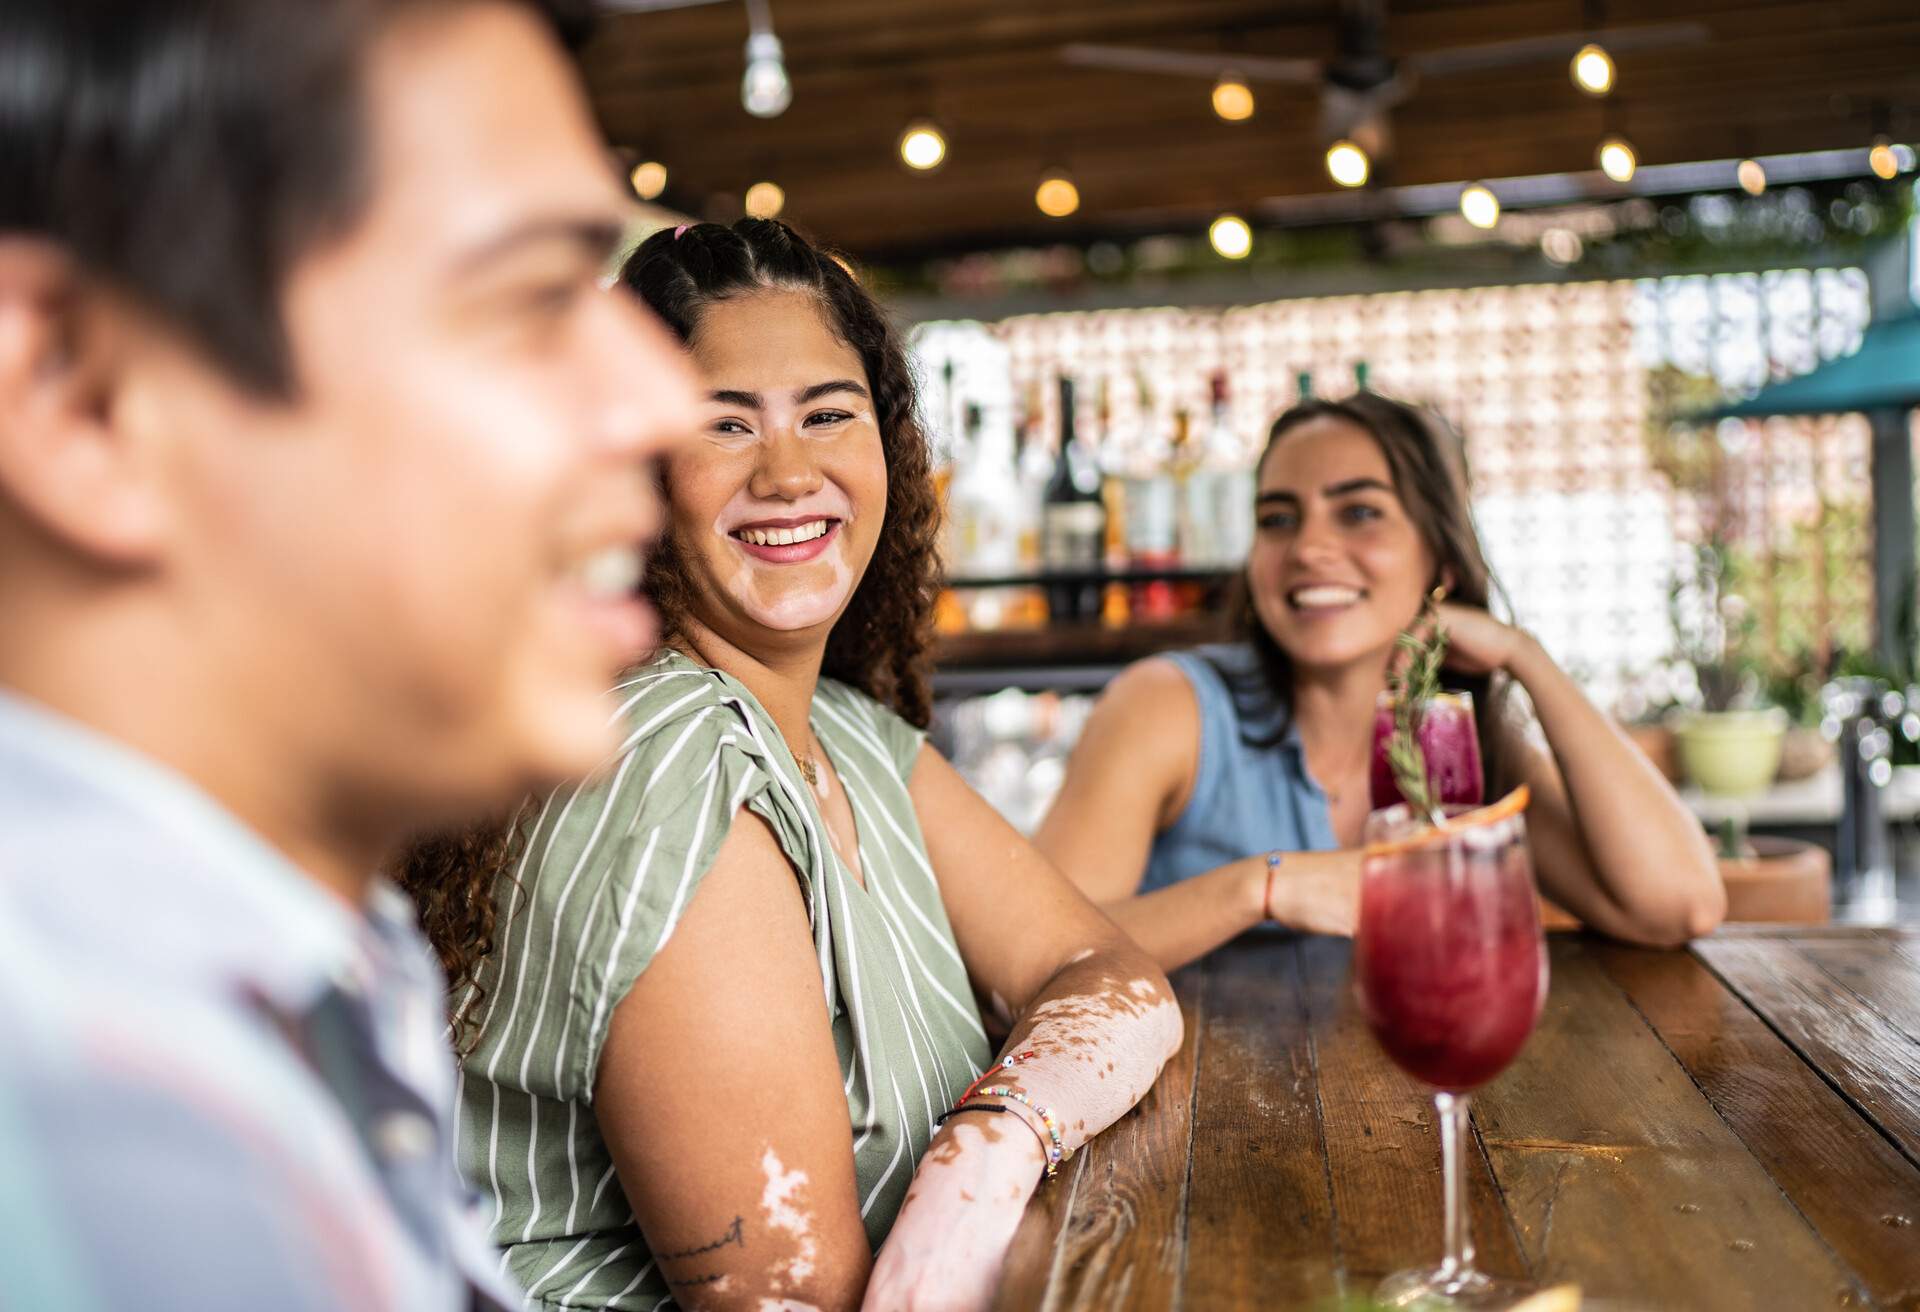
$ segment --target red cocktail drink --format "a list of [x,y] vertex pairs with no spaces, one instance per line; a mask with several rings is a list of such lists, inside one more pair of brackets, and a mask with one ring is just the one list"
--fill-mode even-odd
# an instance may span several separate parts
[[[1430,787],[1441,806],[1475,807],[1484,801],[1483,776],[1471,695],[1464,692],[1444,693],[1423,704],[1416,737],[1425,756]],[[1387,745],[1394,731],[1395,704],[1391,693],[1382,693],[1377,701],[1370,772],[1371,807],[1378,811],[1404,802],[1388,759]]]
[[1503,1071],[1526,1043],[1544,1004],[1548,972],[1522,812],[1526,801],[1523,789],[1494,806],[1476,810],[1448,806],[1444,823],[1435,827],[1402,805],[1373,813],[1367,823],[1354,958],[1357,991],[1364,1016],[1383,1049],[1402,1069],[1435,1089],[1446,1187],[1446,1257],[1437,1268],[1394,1275],[1375,1296],[1390,1307],[1495,1307],[1511,1301],[1517,1291],[1473,1270],[1460,1157],[1467,1119],[1467,1093]]
[[1450,1093],[1468,1092],[1504,1069],[1519,1052],[1533,1028],[1544,999],[1546,967],[1527,850],[1517,838],[1503,842],[1497,826],[1368,859],[1364,870],[1355,958],[1360,997],[1369,1026],[1394,1062],[1419,1080]]

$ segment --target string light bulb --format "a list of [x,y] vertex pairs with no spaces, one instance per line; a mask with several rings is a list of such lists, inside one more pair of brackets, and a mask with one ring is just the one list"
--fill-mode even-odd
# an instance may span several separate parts
[[947,143],[944,135],[936,125],[928,121],[920,120],[908,125],[899,139],[898,150],[902,161],[909,167],[918,171],[930,171],[939,167],[947,154]]
[[1597,162],[1601,170],[1608,178],[1617,183],[1627,183],[1634,177],[1637,167],[1637,157],[1631,145],[1623,138],[1617,135],[1605,138],[1600,144],[1596,153]]
[[1325,159],[1327,171],[1332,180],[1343,187],[1355,188],[1365,185],[1370,173],[1370,161],[1365,151],[1354,142],[1342,139],[1328,147]]
[[1586,94],[1598,97],[1607,95],[1613,87],[1616,72],[1614,62],[1606,50],[1596,43],[1588,43],[1574,55],[1570,65],[1570,72],[1575,85]]
[[1463,189],[1459,202],[1460,211],[1466,222],[1479,229],[1490,230],[1497,226],[1501,211],[1500,203],[1491,189],[1480,183],[1474,183]]
[[1252,245],[1251,229],[1245,220],[1229,212],[1218,217],[1211,223],[1208,232],[1209,241],[1216,253],[1225,258],[1235,260],[1244,258],[1250,253]]
[[755,183],[747,189],[744,199],[744,210],[748,216],[759,219],[774,219],[780,214],[784,207],[786,197],[783,189],[774,181],[765,180]]
[[665,192],[669,176],[667,167],[659,161],[645,160],[635,165],[628,177],[636,196],[643,201],[653,201]]
[[1556,266],[1565,267],[1577,263],[1584,251],[1584,244],[1578,235],[1568,228],[1554,227],[1545,231],[1541,238],[1541,249],[1546,259]]
[[1211,95],[1212,108],[1218,117],[1229,122],[1245,121],[1253,115],[1255,108],[1255,99],[1250,87],[1241,76],[1235,73],[1227,73],[1216,82]]
[[1042,213],[1052,218],[1064,218],[1076,212],[1080,205],[1080,197],[1076,184],[1062,171],[1054,171],[1045,175],[1036,188],[1035,203]]
[[1747,158],[1740,161],[1736,169],[1736,179],[1743,192],[1756,197],[1764,193],[1767,185],[1767,179],[1764,167],[1757,159]]
[[743,75],[741,93],[743,106],[748,113],[758,118],[774,118],[785,112],[792,100],[791,83],[785,66],[781,41],[770,31],[754,31],[746,43],[747,66]]
[[1868,156],[1869,166],[1874,175],[1883,180],[1892,181],[1900,172],[1900,161],[1898,155],[1887,136],[1881,136],[1876,138]]

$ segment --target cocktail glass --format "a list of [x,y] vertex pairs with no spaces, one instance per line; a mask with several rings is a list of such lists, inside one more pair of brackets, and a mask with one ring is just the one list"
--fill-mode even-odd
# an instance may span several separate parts
[[1390,1307],[1477,1308],[1506,1306],[1528,1291],[1475,1270],[1466,1206],[1463,1158],[1470,1092],[1507,1067],[1528,1039],[1544,1003],[1548,973],[1523,816],[1523,793],[1483,810],[1449,807],[1445,825],[1434,827],[1403,804],[1372,813],[1367,822],[1354,957],[1357,991],[1368,1025],[1390,1058],[1410,1075],[1434,1088],[1442,1151],[1445,1197],[1445,1255],[1438,1267],[1396,1273],[1383,1283],[1375,1297]]
[[[1483,775],[1471,693],[1445,692],[1423,704],[1416,737],[1426,757],[1430,787],[1439,805],[1479,806],[1484,798]],[[1405,801],[1396,781],[1387,755],[1387,745],[1394,731],[1395,693],[1382,692],[1377,700],[1370,773],[1371,807],[1379,811]]]

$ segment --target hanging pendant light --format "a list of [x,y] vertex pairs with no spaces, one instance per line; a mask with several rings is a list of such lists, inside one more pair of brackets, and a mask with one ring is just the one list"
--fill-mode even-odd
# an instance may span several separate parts
[[1250,253],[1252,245],[1251,229],[1244,219],[1228,212],[1216,218],[1209,227],[1208,236],[1213,249],[1224,258],[1235,260],[1244,258]]
[[1596,150],[1596,160],[1601,171],[1614,182],[1623,184],[1632,180],[1637,169],[1637,156],[1631,144],[1623,137],[1616,134],[1604,138]]
[[1035,204],[1042,213],[1051,218],[1064,218],[1076,212],[1081,203],[1079,190],[1069,175],[1063,168],[1048,171],[1043,177],[1035,190]]
[[898,142],[898,153],[903,163],[917,171],[926,172],[939,168],[947,155],[947,142],[943,132],[931,120],[920,119],[912,122],[903,130]]
[[1481,183],[1473,183],[1464,188],[1460,196],[1459,207],[1463,218],[1474,227],[1489,231],[1498,225],[1501,207],[1497,197],[1490,188]]
[[1581,48],[1574,56],[1570,64],[1570,74],[1576,86],[1585,93],[1597,97],[1606,96],[1612,89],[1616,74],[1614,62],[1605,48],[1596,43],[1589,43]]
[[1363,187],[1370,174],[1370,160],[1365,150],[1351,140],[1341,139],[1328,147],[1325,158],[1326,168],[1331,179],[1340,186],[1351,188]]

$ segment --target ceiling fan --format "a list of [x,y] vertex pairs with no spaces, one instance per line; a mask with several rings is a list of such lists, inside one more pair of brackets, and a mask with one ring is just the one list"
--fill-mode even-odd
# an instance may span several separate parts
[[1703,24],[1688,22],[1606,27],[1599,22],[1599,5],[1590,1],[1587,8],[1590,25],[1578,31],[1453,47],[1395,58],[1386,53],[1386,0],[1339,0],[1336,16],[1336,53],[1330,60],[1185,52],[1077,42],[1060,49],[1065,62],[1076,67],[1221,80],[1319,86],[1321,144],[1352,141],[1376,161],[1391,156],[1390,111],[1411,98],[1422,80],[1570,59],[1591,43],[1615,53],[1706,42],[1711,34]]

